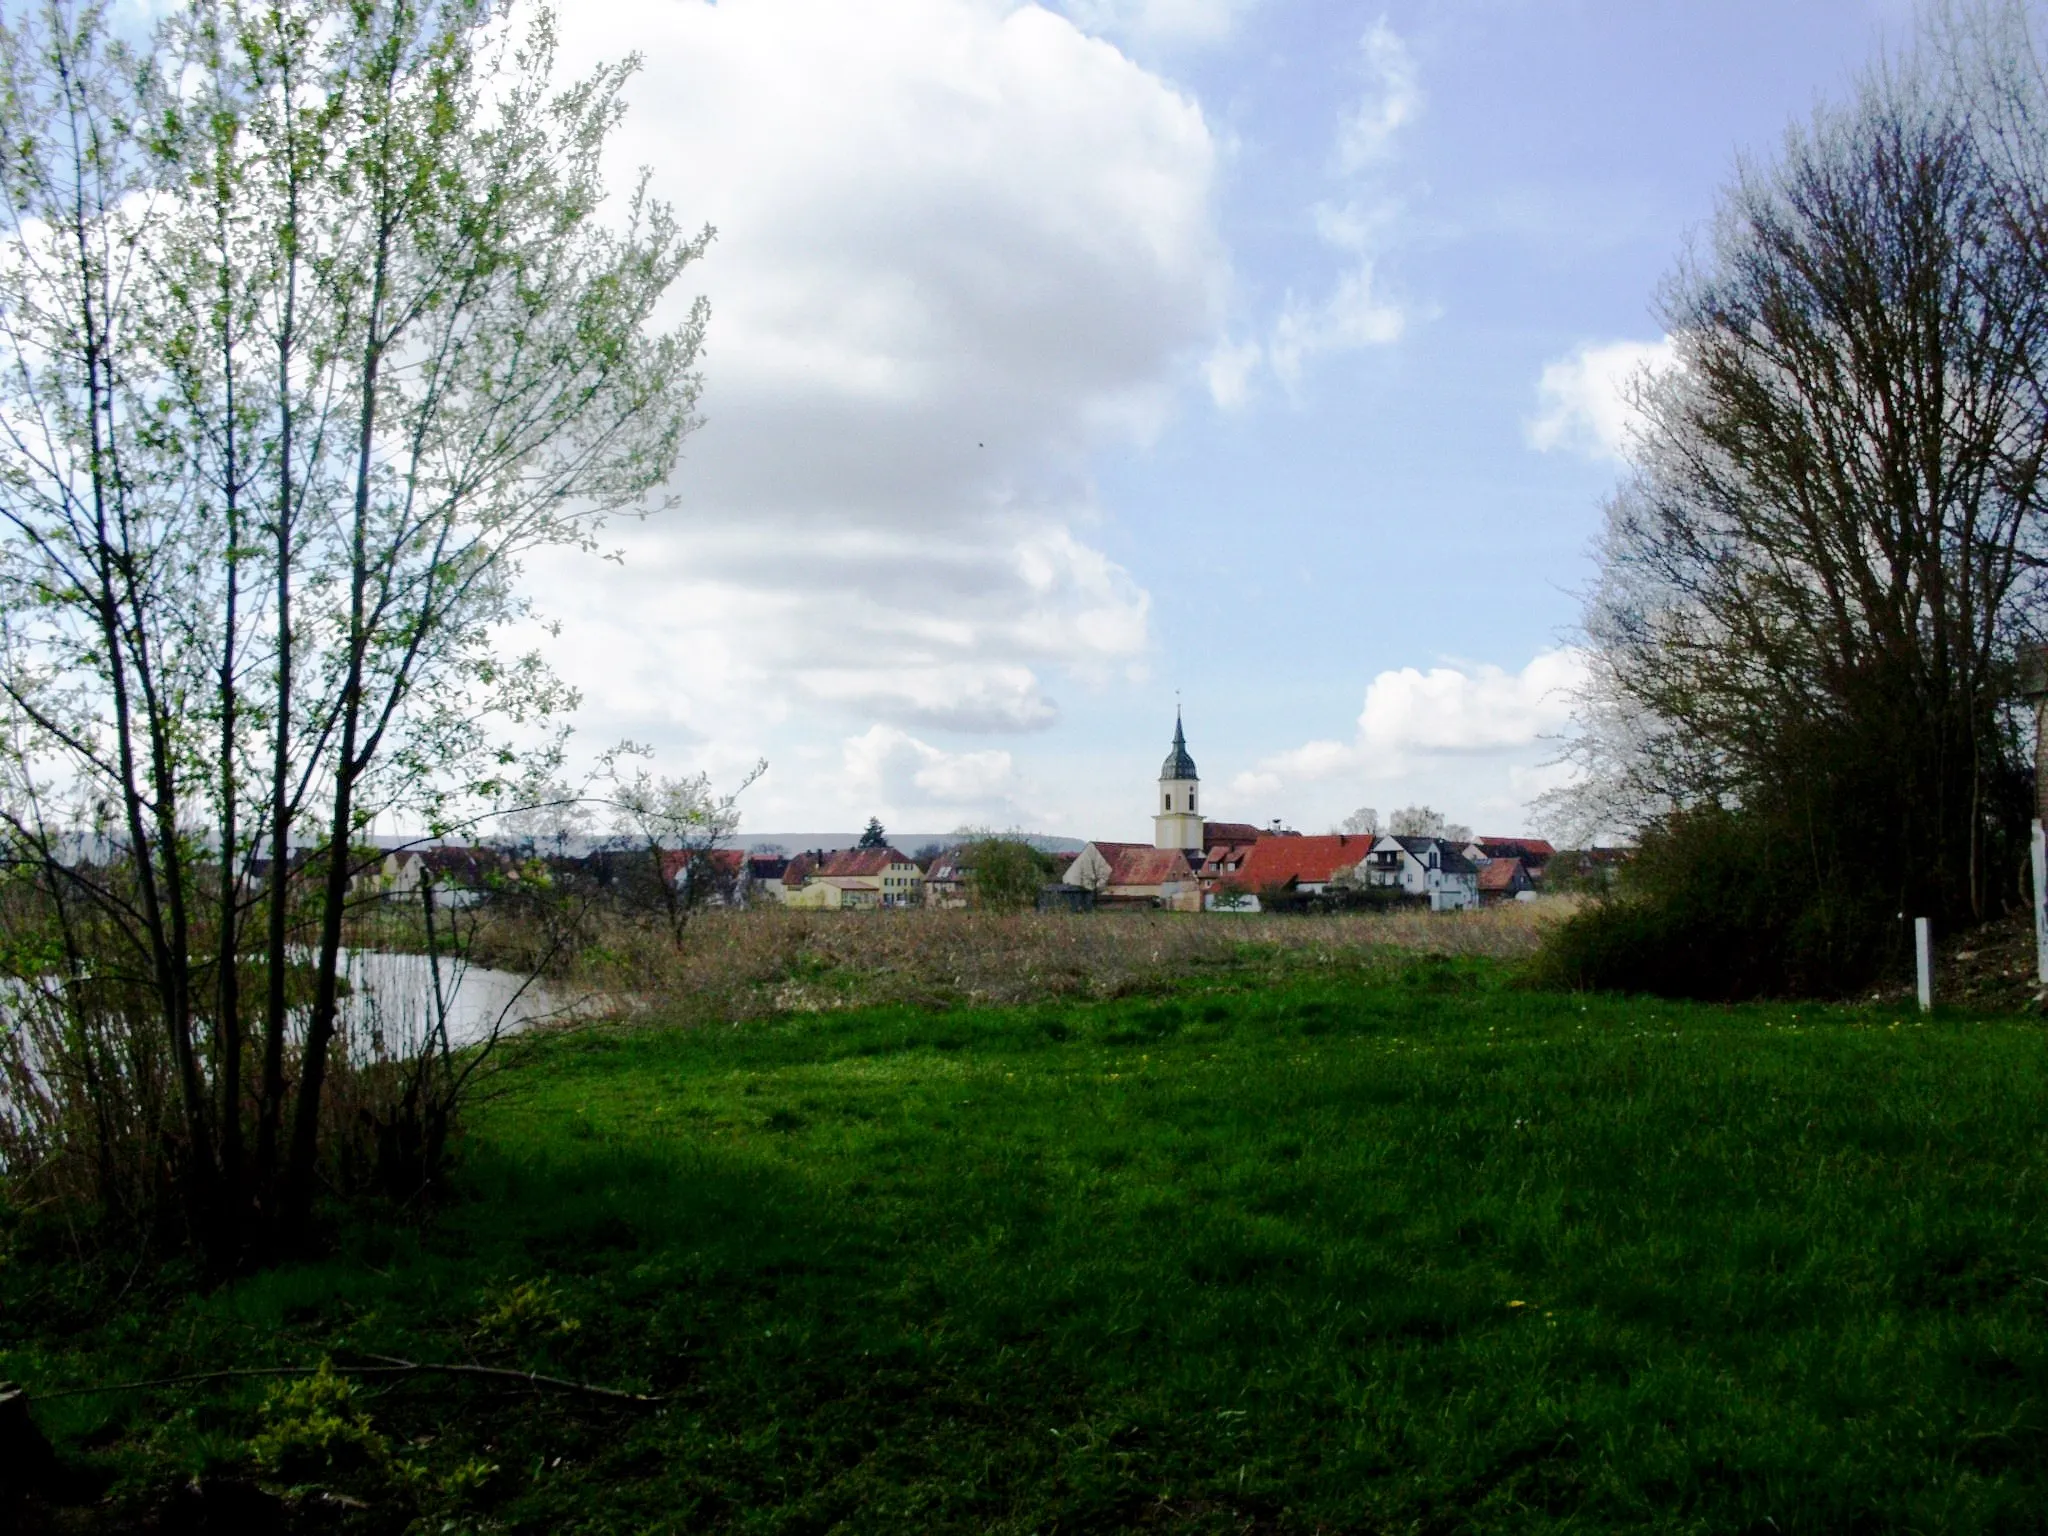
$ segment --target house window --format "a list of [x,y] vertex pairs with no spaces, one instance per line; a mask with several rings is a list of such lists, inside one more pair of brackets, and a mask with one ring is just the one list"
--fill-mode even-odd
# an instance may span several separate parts
[[1164,797],[1163,809],[1170,812],[1171,808],[1171,796],[1169,791]]

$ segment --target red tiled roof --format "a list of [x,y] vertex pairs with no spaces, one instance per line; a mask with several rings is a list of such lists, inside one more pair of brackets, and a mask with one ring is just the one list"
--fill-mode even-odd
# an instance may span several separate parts
[[1290,883],[1324,884],[1341,871],[1355,866],[1370,853],[1377,838],[1360,834],[1335,834],[1318,836],[1266,837],[1252,845],[1239,871],[1232,878],[1233,882],[1253,890]]
[[1112,862],[1109,884],[1112,889],[1119,886],[1156,886],[1170,881],[1190,879],[1193,873],[1179,850],[1153,848],[1140,845],[1125,845]]
[[842,850],[828,855],[819,871],[823,876],[837,878],[874,876],[884,873],[890,866],[911,863],[904,855],[885,845],[879,848]]
[[1260,828],[1250,824],[1204,821],[1204,841],[1206,846],[1257,842],[1264,834]]
[[728,876],[737,875],[746,856],[738,849],[693,850],[689,849],[663,849],[660,860],[661,876],[666,881],[673,882],[689,864],[698,859],[706,859],[717,873]]
[[[1483,836],[1473,840],[1493,857],[1518,855],[1539,863],[1547,861],[1557,850],[1547,840],[1530,838]],[[1512,850],[1512,853],[1497,852],[1496,850]]]
[[1523,862],[1520,858],[1496,857],[1488,860],[1479,868],[1478,887],[1481,891],[1508,891],[1512,889],[1517,874],[1525,869]]
[[1150,849],[1151,844],[1104,841],[1095,841],[1088,845],[1097,850],[1106,861],[1113,865],[1122,854],[1135,849]]

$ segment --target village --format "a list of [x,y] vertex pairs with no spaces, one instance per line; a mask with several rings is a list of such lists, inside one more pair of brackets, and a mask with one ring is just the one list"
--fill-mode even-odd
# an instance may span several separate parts
[[[1305,835],[1276,820],[1265,826],[1204,818],[1199,775],[1177,717],[1173,741],[1158,777],[1151,843],[1092,839],[1077,850],[1037,850],[1045,874],[1034,904],[1045,911],[1126,908],[1236,914],[1330,906],[1407,906],[1449,913],[1509,901],[1534,901],[1553,888],[1604,881],[1626,850],[1603,848],[1563,853],[1538,837],[1364,829]],[[877,821],[855,845],[791,852],[778,846],[607,848],[543,861],[606,886],[631,880],[637,864],[658,866],[663,887],[693,905],[844,911],[969,907],[976,902],[975,858],[989,837],[965,835],[907,853],[890,844]],[[468,905],[536,857],[532,849],[447,846],[394,850],[368,861],[357,890],[417,901],[423,882],[432,882],[441,905]]]

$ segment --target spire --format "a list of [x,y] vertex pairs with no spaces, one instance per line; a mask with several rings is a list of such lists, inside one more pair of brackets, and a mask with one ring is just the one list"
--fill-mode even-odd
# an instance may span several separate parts
[[1164,762],[1160,776],[1160,780],[1185,780],[1198,781],[1198,776],[1194,762],[1186,749],[1184,733],[1180,712],[1177,706],[1176,715],[1176,724],[1172,747]]

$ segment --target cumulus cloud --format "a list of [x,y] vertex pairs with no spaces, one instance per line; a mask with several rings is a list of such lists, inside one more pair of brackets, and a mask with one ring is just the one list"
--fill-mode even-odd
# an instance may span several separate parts
[[1158,430],[1179,360],[1212,339],[1226,268],[1212,213],[1213,141],[1197,104],[1117,50],[1048,10],[963,0],[618,0],[563,15],[565,60],[575,69],[634,48],[646,56],[611,163],[616,179],[643,163],[682,218],[718,226],[713,252],[685,281],[712,300],[704,427],[688,443],[671,511],[613,531],[621,566],[561,554],[533,562],[527,584],[542,611],[565,622],[559,665],[586,694],[588,727],[680,741],[732,740],[821,721],[902,729],[1022,730],[1056,720],[1058,687],[1140,667],[1150,644],[1148,594],[1096,545],[1088,456],[1103,444]]
[[1546,364],[1538,384],[1539,411],[1526,425],[1527,442],[1539,451],[1572,451],[1597,460],[1622,460],[1628,455],[1639,417],[1631,395],[1639,380],[1675,366],[1674,346],[1668,337],[1654,342],[1620,341],[1582,346],[1569,356]]
[[1409,46],[1383,17],[1363,35],[1360,46],[1361,91],[1339,122],[1332,147],[1333,195],[1309,210],[1319,239],[1342,263],[1328,291],[1316,298],[1289,291],[1263,339],[1226,340],[1213,351],[1204,371],[1212,400],[1222,409],[1236,409],[1249,401],[1257,371],[1263,366],[1290,391],[1299,385],[1305,362],[1316,355],[1384,346],[1401,340],[1412,318],[1409,308],[1385,290],[1379,259],[1394,231],[1401,207],[1380,183],[1386,165],[1394,157],[1400,135],[1419,115],[1424,101],[1419,69]]
[[1018,779],[1010,753],[1003,751],[947,752],[894,727],[878,725],[844,743],[843,764],[849,790],[884,816],[914,815],[948,822],[1003,821],[1015,810]]
[[1295,818],[1310,824],[1340,815],[1353,804],[1426,802],[1451,813],[1454,819],[1520,818],[1534,798],[1557,783],[1560,770],[1550,764],[1554,739],[1569,722],[1573,698],[1585,675],[1585,657],[1573,648],[1541,653],[1517,672],[1486,664],[1381,671],[1370,683],[1350,738],[1318,740],[1266,757],[1227,786],[1235,807],[1247,813],[1284,800]]

